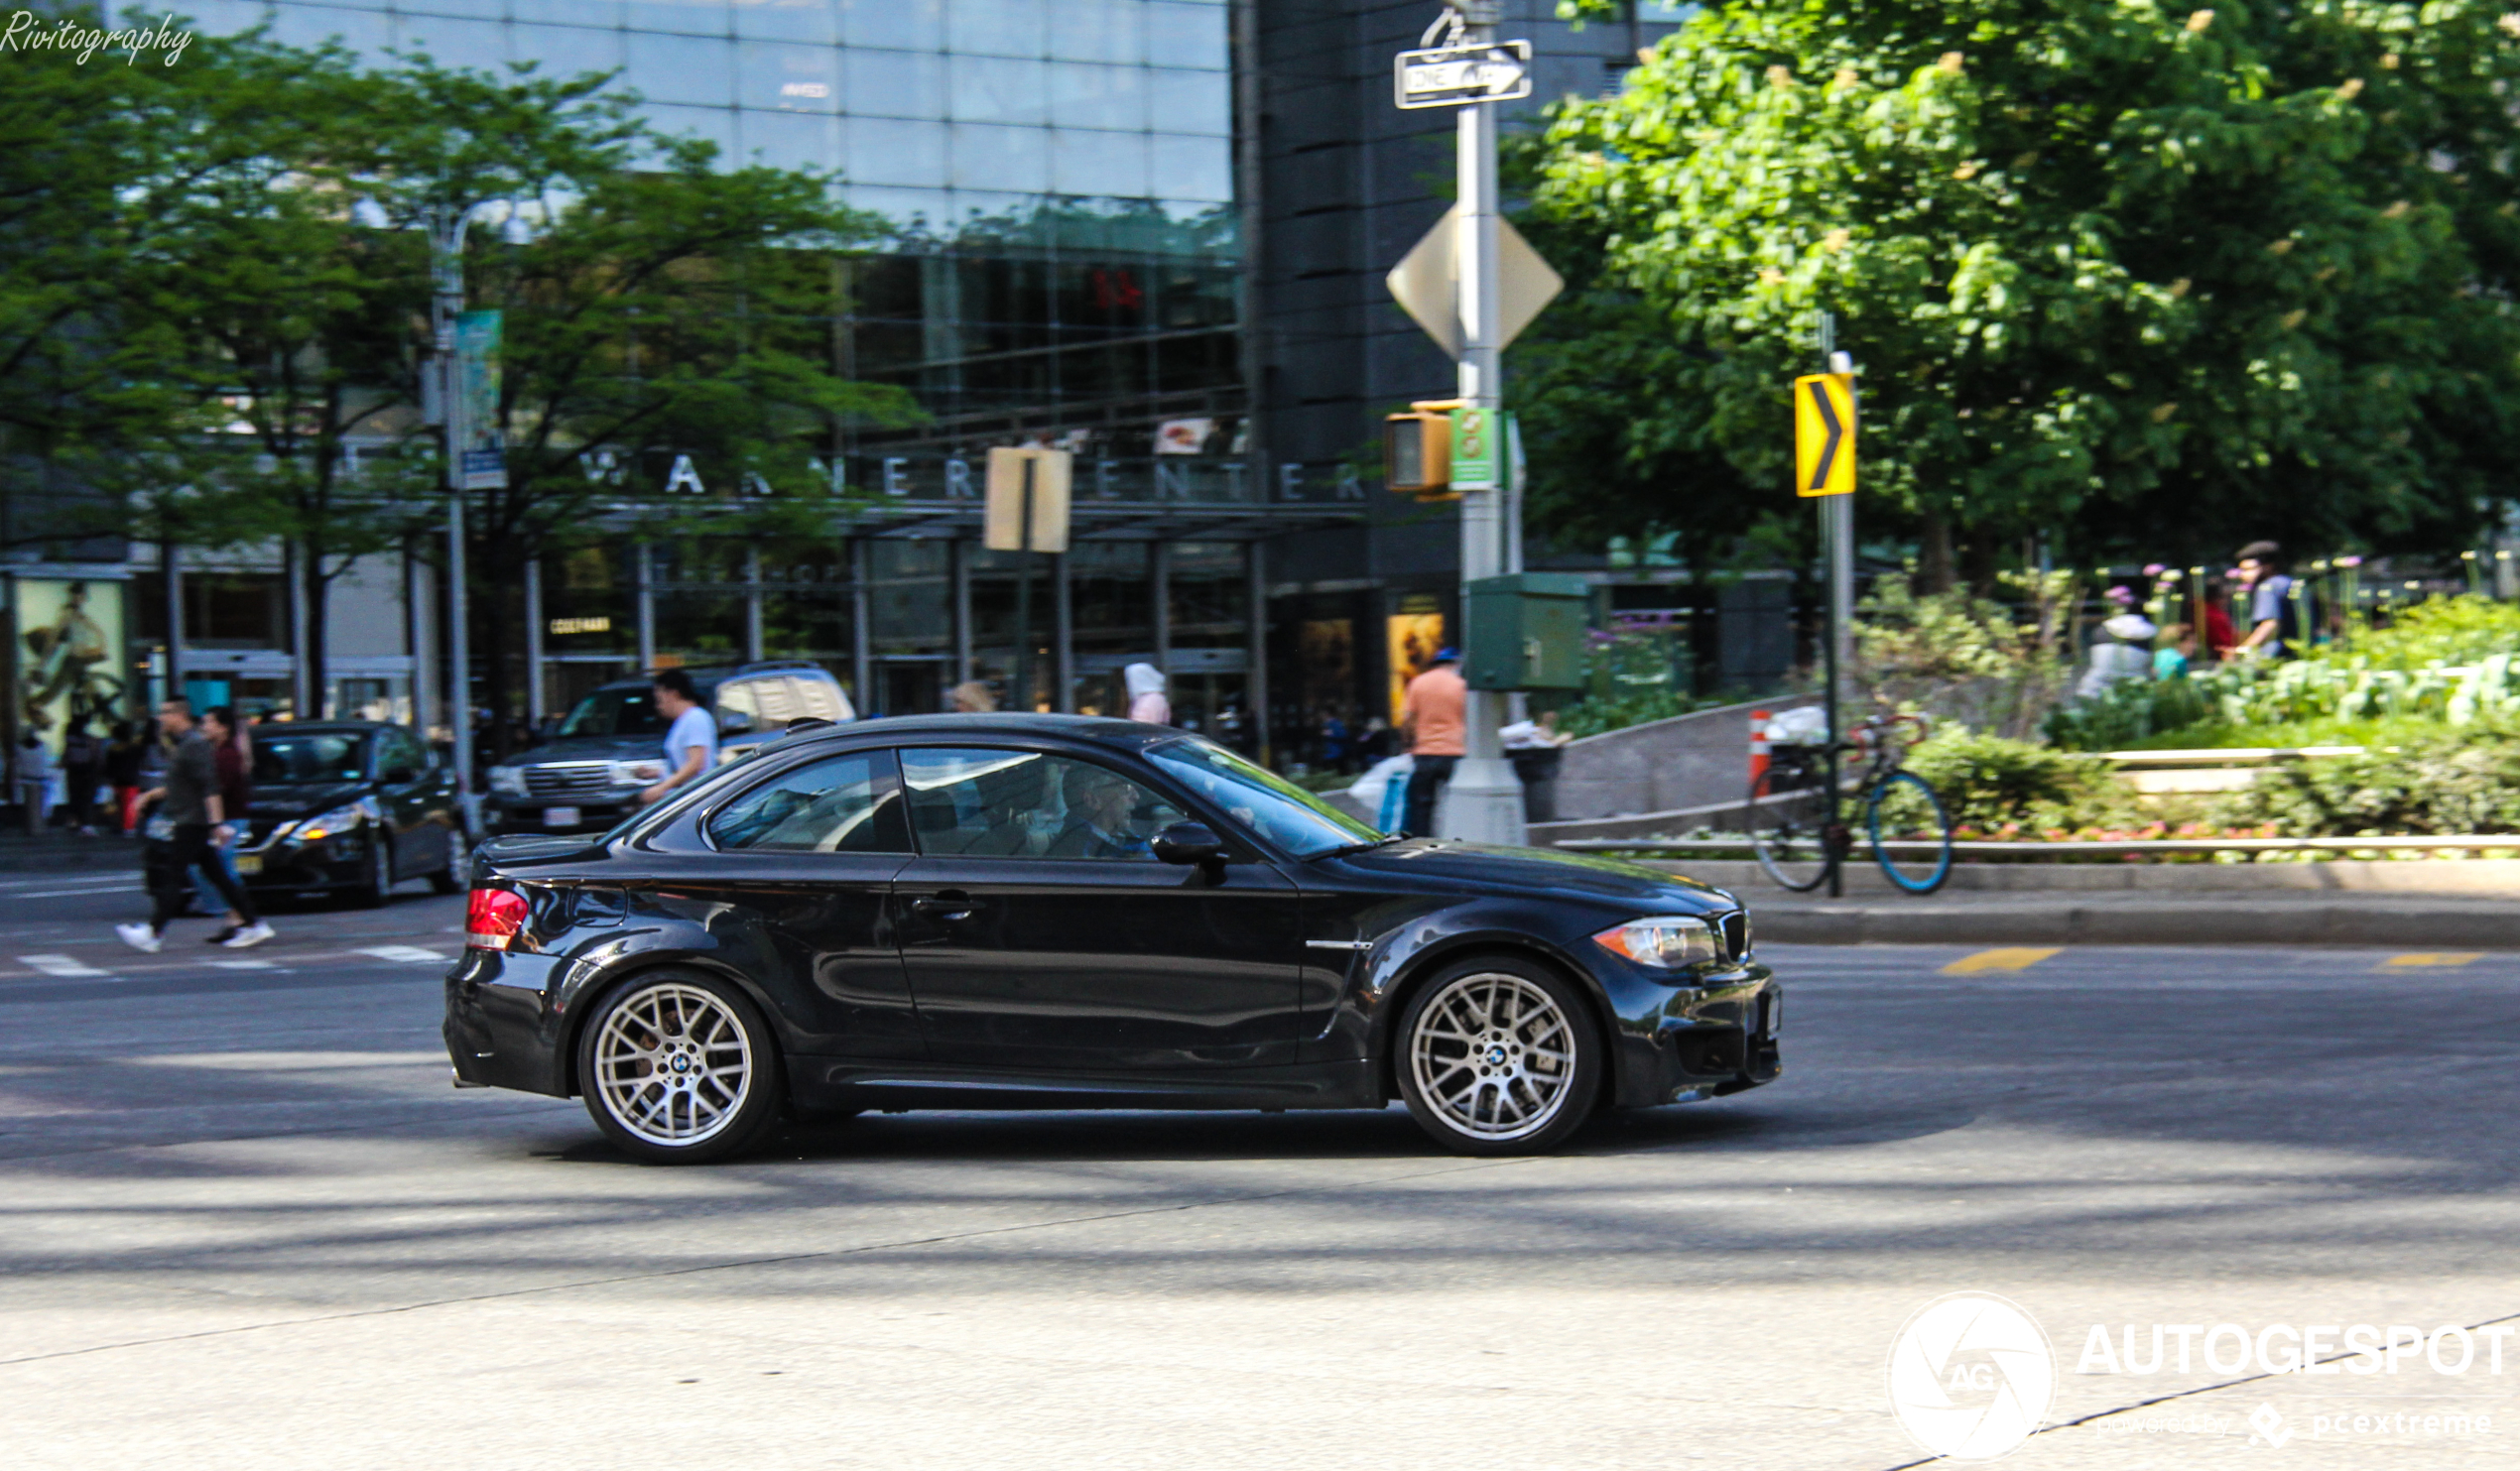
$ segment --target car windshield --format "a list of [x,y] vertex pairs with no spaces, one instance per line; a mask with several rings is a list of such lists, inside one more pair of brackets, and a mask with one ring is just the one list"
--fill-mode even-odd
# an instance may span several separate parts
[[1158,766],[1283,849],[1304,858],[1358,844],[1375,842],[1384,836],[1365,822],[1339,811],[1310,793],[1226,749],[1201,740],[1185,739],[1157,747],[1147,754]]
[[598,736],[663,735],[669,724],[655,707],[647,687],[599,689],[581,699],[559,730],[561,737]]
[[262,786],[358,781],[364,776],[365,739],[351,734],[276,733],[270,724],[252,727],[253,783]]

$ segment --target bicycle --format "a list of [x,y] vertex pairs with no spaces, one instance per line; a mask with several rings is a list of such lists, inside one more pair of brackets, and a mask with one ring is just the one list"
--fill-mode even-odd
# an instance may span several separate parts
[[[1789,891],[1810,892],[1828,880],[1852,850],[1852,830],[1840,817],[1840,797],[1858,801],[1874,859],[1893,886],[1912,894],[1932,894],[1948,880],[1953,862],[1952,822],[1938,793],[1922,778],[1902,768],[1903,746],[1897,727],[1912,725],[1919,740],[1929,727],[1923,715],[1873,716],[1854,725],[1852,739],[1825,745],[1775,744],[1767,767],[1751,784],[1746,813],[1754,851],[1766,875]],[[1860,775],[1849,782],[1841,772],[1839,793],[1831,793],[1827,777],[1831,755],[1869,755]]]

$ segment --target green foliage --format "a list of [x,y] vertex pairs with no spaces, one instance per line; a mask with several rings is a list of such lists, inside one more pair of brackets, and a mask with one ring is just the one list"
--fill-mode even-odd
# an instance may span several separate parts
[[[1631,293],[1638,316],[1577,323],[1603,356],[1658,375],[1615,397],[1638,422],[1614,446],[1622,463],[1656,443],[1722,457],[1734,474],[1677,481],[1665,492],[1674,523],[1693,498],[1783,497],[1789,378],[1813,370],[1816,313],[1837,312],[1839,340],[1863,364],[1863,484],[1867,510],[1959,527],[1984,557],[2016,536],[2079,522],[2083,546],[2205,552],[2281,525],[2289,540],[2411,544],[2468,532],[2510,488],[2502,470],[2520,451],[2520,327],[2501,287],[2520,265],[2520,126],[2506,102],[2520,65],[2496,5],[2252,4],[2236,0],[2204,11],[2093,0],[1957,7],[1918,0],[1831,6],[1752,0],[1708,8],[1659,46],[1613,97],[1560,102],[1534,168],[1533,213],[1599,255],[1602,290]],[[1580,367],[1584,341],[1552,350]]]
[[2101,698],[2056,712],[2047,725],[2051,739],[2070,749],[2104,750],[2135,746],[2349,744],[2352,740],[2285,740],[2279,731],[2298,727],[2422,719],[2459,728],[2481,721],[2520,719],[2520,609],[2471,594],[2410,607],[2389,629],[2363,633],[2315,657],[2273,664],[2236,662],[2168,682],[2128,681]]
[[2140,747],[2169,732],[2183,731],[2218,718],[2215,704],[2202,681],[2192,678],[2122,680],[2097,697],[2055,707],[2044,722],[2044,733],[2051,744],[2067,751],[2109,751]]
[[1675,688],[1660,688],[1621,694],[1588,696],[1559,709],[1558,730],[1569,737],[1591,736],[1656,720],[1666,719],[1742,701],[1743,696],[1736,691],[1701,698]]
[[2348,757],[2288,764],[2264,770],[2251,788],[2227,797],[2220,806],[2226,820],[2244,823],[2271,822],[2285,836],[2449,835],[2520,831],[2520,731],[2497,726],[2455,733],[2439,731],[2401,747]]
[[1877,705],[1890,710],[1931,712],[1936,717],[2023,739],[2030,735],[2064,691],[2070,673],[2058,650],[2059,609],[2071,592],[2066,574],[2014,579],[2030,597],[2034,621],[2024,624],[2011,607],[1959,589],[1918,596],[1907,576],[1881,577],[1858,609],[1852,681]]
[[1935,787],[1955,826],[1995,832],[2010,823],[2032,828],[2051,826],[2080,827],[2128,804],[2104,764],[2086,757],[1948,725],[1906,754],[1905,765]]

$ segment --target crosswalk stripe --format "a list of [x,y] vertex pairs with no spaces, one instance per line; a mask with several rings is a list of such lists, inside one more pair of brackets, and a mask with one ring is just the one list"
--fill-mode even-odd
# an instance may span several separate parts
[[2393,956],[2384,962],[2384,968],[2453,967],[2465,965],[2482,958],[2482,952],[2410,952]]
[[217,968],[229,970],[272,970],[278,968],[272,961],[249,959],[238,960],[211,960],[206,963]]
[[17,961],[47,975],[63,977],[101,977],[109,975],[107,971],[90,966],[71,956],[60,954],[35,954],[16,956]]
[[415,963],[443,961],[449,958],[441,952],[415,946],[403,945],[384,945],[358,948],[357,953],[391,961]]
[[1947,964],[1940,972],[1947,975],[1961,975],[1996,971],[2011,972],[2023,971],[2059,953],[2059,948],[2003,947],[1980,951]]

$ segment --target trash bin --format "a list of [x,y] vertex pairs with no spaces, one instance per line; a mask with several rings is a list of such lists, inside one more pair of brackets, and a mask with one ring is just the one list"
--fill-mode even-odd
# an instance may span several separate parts
[[1555,784],[1564,755],[1562,748],[1511,749],[1506,753],[1523,787],[1526,822],[1556,821]]

